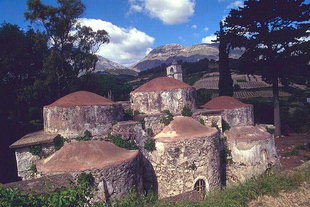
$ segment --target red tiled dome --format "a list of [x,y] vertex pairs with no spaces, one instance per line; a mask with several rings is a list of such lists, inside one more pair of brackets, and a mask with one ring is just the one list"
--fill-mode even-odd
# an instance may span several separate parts
[[46,106],[47,107],[60,106],[60,107],[79,106],[92,106],[94,105],[99,106],[103,106],[112,105],[116,103],[104,97],[91,92],[85,91],[76,91],[78,92],[71,93],[59,99],[51,104]]
[[103,141],[85,141],[83,142],[75,142],[67,144],[50,156],[48,158],[38,161],[37,167],[39,171],[44,173],[61,172],[74,172],[86,170],[91,169],[100,169],[108,166],[120,164],[128,161],[134,158],[138,154],[138,150],[128,150],[118,147],[113,144],[109,142]]
[[217,130],[214,128],[207,127],[190,117],[181,116],[177,116],[172,120],[170,124],[163,129],[160,133],[155,136],[155,139],[160,142],[174,142],[187,139],[193,138],[197,138],[211,136],[217,133]]
[[236,99],[232,97],[228,96],[220,96],[215,98],[214,98],[202,106],[202,108],[209,109],[229,109],[245,107],[250,106],[252,105],[243,103]]
[[188,88],[193,88],[193,87],[185,83],[180,81],[173,78],[165,77],[161,77],[153,79],[152,80],[144,84],[133,91],[133,93],[138,92],[145,92],[160,91],[164,91],[173,89]]

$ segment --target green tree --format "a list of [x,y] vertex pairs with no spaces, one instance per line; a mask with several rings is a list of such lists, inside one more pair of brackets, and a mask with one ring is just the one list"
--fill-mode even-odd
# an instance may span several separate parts
[[101,44],[107,43],[109,41],[107,32],[103,30],[93,31],[90,27],[82,26],[78,23],[78,19],[83,14],[85,7],[83,3],[79,0],[57,0],[59,7],[55,7],[43,4],[40,0],[27,0],[28,11],[25,14],[26,19],[32,22],[38,22],[42,24],[45,32],[49,40],[49,53],[44,62],[43,69],[45,77],[43,82],[37,85],[44,85],[48,88],[43,89],[52,97],[57,98],[70,92],[70,87],[78,78],[79,74],[87,72],[95,68],[95,65],[98,59],[94,54]]
[[230,45],[229,40],[225,30],[222,22],[220,22],[220,29],[218,33],[217,31],[217,41],[219,41],[219,84],[218,82],[219,90],[219,95],[222,96],[233,96],[233,82],[229,66],[229,54],[231,47],[231,43]]
[[14,25],[7,23],[3,23],[0,28],[0,44],[1,48],[0,53],[0,92],[2,99],[0,103],[0,114],[4,119],[4,120],[8,118],[21,121],[27,119],[28,108],[32,106],[33,102],[29,100],[34,96],[28,93],[27,93],[35,81],[35,80],[39,78],[41,69],[43,64],[43,59],[47,52],[47,40],[43,33],[36,32],[31,29],[26,32],[21,29],[16,25]]
[[273,92],[274,115],[275,133],[276,137],[281,135],[279,100],[279,81],[288,85],[290,78],[299,70],[295,67],[301,55],[305,52],[300,47],[305,41],[305,37],[309,37],[309,4],[305,4],[303,0],[248,0],[244,2],[244,7],[240,7],[236,9],[231,10],[225,24],[233,38],[230,37],[231,44],[235,47],[245,47],[245,52],[241,57],[241,70],[250,73],[257,73],[261,74],[264,80],[272,84]]

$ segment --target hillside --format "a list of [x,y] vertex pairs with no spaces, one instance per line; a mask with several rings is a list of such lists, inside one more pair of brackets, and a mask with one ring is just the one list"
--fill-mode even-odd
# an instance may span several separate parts
[[114,75],[119,76],[117,75],[130,76],[137,76],[138,73],[137,72],[122,65],[115,62],[109,60],[101,56],[97,55],[98,59],[94,73],[101,74],[107,74]]
[[[196,62],[202,59],[206,58],[210,60],[218,60],[218,43],[214,43],[210,44],[205,43],[199,44],[191,46],[184,46],[177,44],[169,44],[158,47],[154,49],[145,57],[141,60],[136,63],[132,66],[132,69],[142,71],[153,68],[159,66],[163,64],[170,64],[174,58],[178,61],[182,60],[182,62]],[[233,58],[238,58],[242,54],[242,50],[232,50],[230,57]]]

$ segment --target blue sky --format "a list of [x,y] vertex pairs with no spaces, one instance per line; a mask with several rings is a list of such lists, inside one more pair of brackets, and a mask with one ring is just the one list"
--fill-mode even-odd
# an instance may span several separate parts
[[[152,49],[161,45],[175,43],[187,46],[210,41],[213,37],[214,32],[218,30],[219,22],[228,13],[230,9],[242,5],[243,0],[84,0],[83,2],[86,6],[86,11],[80,20],[80,23],[92,27],[94,30],[99,29],[105,29],[110,35],[110,43],[101,47],[98,53],[103,56],[111,60],[125,65],[129,65],[141,59]],[[0,22],[5,22],[16,24],[25,29],[31,24],[25,20],[23,15],[26,10],[26,0],[0,0]],[[55,0],[42,0],[43,3],[48,4],[57,5]],[[39,26],[32,25],[36,28]]]

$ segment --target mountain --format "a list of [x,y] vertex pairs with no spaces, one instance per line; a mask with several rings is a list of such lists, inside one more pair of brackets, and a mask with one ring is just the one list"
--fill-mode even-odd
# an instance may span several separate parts
[[98,59],[94,73],[99,74],[105,74],[116,75],[116,76],[120,75],[137,76],[137,72],[122,65],[115,62],[109,60],[101,56],[97,55]]
[[[218,43],[206,44],[208,43],[202,43],[204,44],[199,44],[191,46],[184,46],[177,44],[169,44],[158,47],[154,49],[146,56],[141,60],[136,63],[132,66],[132,69],[135,70],[141,71],[153,68],[165,63],[166,64],[170,64],[173,59],[180,60],[184,62],[196,62],[202,59],[208,58],[209,60],[213,59],[218,61]],[[233,50],[230,55],[231,58],[239,58],[242,53],[242,50]]]

